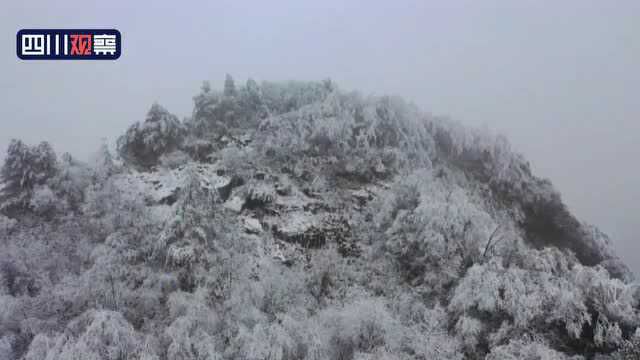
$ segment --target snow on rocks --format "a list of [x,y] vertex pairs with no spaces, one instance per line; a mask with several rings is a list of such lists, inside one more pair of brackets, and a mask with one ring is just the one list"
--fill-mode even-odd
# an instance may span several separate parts
[[201,187],[212,191],[220,189],[228,185],[231,181],[230,177],[219,175],[216,167],[209,164],[199,164],[192,167],[182,166],[175,169],[164,169],[159,171],[147,173],[137,173],[132,177],[138,180],[129,179],[130,182],[138,182],[135,185],[141,193],[146,194],[150,204],[162,204],[171,205],[176,201],[180,189],[185,185],[189,175],[192,171],[198,176]]
[[234,212],[239,213],[242,211],[245,201],[241,196],[234,196],[223,204],[224,207]]
[[251,234],[260,234],[263,230],[262,225],[259,220],[252,217],[242,217],[241,220],[245,232]]
[[366,190],[367,189],[358,189],[356,190],[352,190],[351,193],[352,196],[359,206],[363,206],[369,201],[373,200],[373,196],[371,192]]
[[270,249],[271,254],[272,258],[279,261],[286,266],[291,266],[296,262],[300,261],[305,257],[301,247],[296,245],[281,241],[277,241]]
[[335,242],[342,251],[343,247],[346,253],[353,254],[357,253],[350,242],[351,236],[351,227],[349,223],[346,219],[339,215],[329,213],[325,214],[314,214],[306,212],[298,211],[279,219],[271,226],[272,232],[276,238],[286,242],[299,245],[305,248],[320,248],[330,241]]

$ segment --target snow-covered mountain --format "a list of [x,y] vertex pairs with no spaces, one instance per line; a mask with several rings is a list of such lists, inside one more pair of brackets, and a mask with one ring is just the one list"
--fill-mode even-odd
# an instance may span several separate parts
[[56,360],[79,359],[281,359],[640,359],[640,293],[627,267],[616,256],[610,240],[594,227],[580,222],[569,212],[550,182],[532,175],[527,161],[511,149],[506,138],[431,116],[395,97],[368,97],[339,90],[331,81],[278,83],[249,81],[238,88],[229,76],[221,93],[206,84],[195,98],[194,115],[183,122],[155,103],[144,122],[133,124],[119,140],[116,156],[103,144],[90,163],[82,163],[65,154],[59,159],[47,142],[33,147],[16,140],[10,144],[1,174],[3,183],[0,205],[0,359]]

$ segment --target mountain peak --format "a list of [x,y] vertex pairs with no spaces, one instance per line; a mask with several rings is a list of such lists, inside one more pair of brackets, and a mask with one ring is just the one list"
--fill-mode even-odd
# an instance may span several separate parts
[[184,122],[156,103],[152,106],[144,122],[132,125],[119,139],[116,157],[103,146],[91,166],[77,161],[58,161],[50,147],[11,146],[1,173],[5,185],[0,198],[0,301],[8,311],[0,312],[0,352],[8,359],[67,359],[71,356],[100,359],[519,359],[525,354],[541,359],[620,358],[638,353],[640,341],[637,288],[626,266],[616,256],[610,239],[594,227],[580,222],[569,212],[551,183],[532,174],[527,160],[512,150],[507,138],[431,116],[395,96],[364,96],[340,90],[333,82],[249,82],[239,87],[228,74],[222,92],[205,85],[195,97],[193,115]]

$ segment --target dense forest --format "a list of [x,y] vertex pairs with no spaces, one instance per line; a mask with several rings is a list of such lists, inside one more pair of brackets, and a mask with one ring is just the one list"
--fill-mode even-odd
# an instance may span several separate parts
[[126,129],[113,150],[103,143],[87,163],[55,151],[46,141],[34,146],[15,139],[9,144],[0,176],[0,360],[195,360],[240,359],[262,360],[441,359],[640,359],[640,292],[628,268],[617,258],[609,237],[571,214],[550,182],[533,175],[526,160],[511,148],[507,140],[484,129],[469,129],[450,119],[433,116],[394,96],[367,96],[342,90],[330,80],[315,82],[247,82],[239,87],[228,74],[220,92],[205,82],[195,98],[192,116],[181,120],[157,103],[152,105],[145,119]]

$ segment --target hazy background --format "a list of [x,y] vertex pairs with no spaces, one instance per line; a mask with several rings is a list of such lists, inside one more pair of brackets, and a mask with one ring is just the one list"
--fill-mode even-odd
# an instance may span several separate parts
[[[484,1],[347,1],[343,0],[319,1],[235,1],[163,2],[103,1],[96,4],[81,0],[60,2],[40,1],[14,1],[3,3],[0,15],[0,149],[3,153],[11,137],[33,143],[48,139],[59,153],[67,150],[83,160],[98,147],[101,138],[115,139],[134,121],[142,120],[152,101],[157,101],[182,118],[191,114],[192,98],[205,78],[219,88],[227,71],[240,83],[250,76],[258,80],[315,80],[330,77],[345,89],[358,89],[366,93],[402,95],[433,114],[446,115],[472,125],[488,125],[491,129],[507,134],[515,148],[526,155],[537,174],[552,179],[575,214],[611,235],[622,258],[640,275],[640,245],[635,231],[640,215],[640,1]],[[20,28],[47,28],[100,27],[120,29],[123,37],[123,56],[115,62],[45,61],[21,61],[15,55],[15,34]]]

